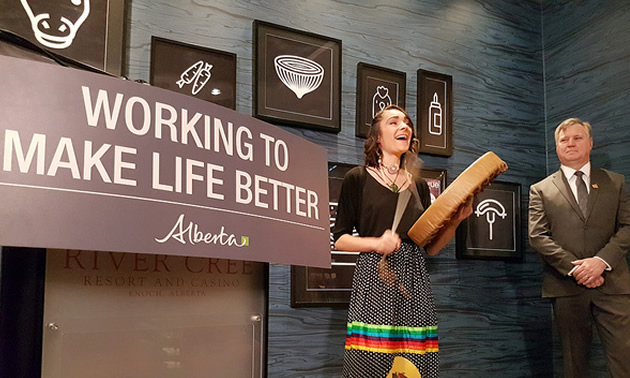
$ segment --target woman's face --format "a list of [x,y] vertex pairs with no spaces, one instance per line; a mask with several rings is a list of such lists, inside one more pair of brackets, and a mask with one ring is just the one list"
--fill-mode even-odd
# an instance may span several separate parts
[[383,112],[383,117],[380,122],[380,134],[378,141],[381,149],[384,153],[388,153],[399,156],[408,151],[413,133],[411,127],[408,126],[409,120],[402,111],[394,109],[390,109]]

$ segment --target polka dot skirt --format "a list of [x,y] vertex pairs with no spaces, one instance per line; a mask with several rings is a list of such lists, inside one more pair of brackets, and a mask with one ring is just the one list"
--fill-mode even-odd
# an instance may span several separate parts
[[394,280],[379,278],[379,263],[383,255],[375,253],[360,253],[353,280],[353,291],[348,316],[348,324],[344,360],[343,377],[361,378],[374,377],[386,377],[390,371],[395,357],[400,355],[412,362],[420,371],[422,378],[438,377],[439,353],[438,355],[437,322],[431,285],[423,257],[415,244],[404,242],[400,249],[386,258],[387,267],[395,272]]

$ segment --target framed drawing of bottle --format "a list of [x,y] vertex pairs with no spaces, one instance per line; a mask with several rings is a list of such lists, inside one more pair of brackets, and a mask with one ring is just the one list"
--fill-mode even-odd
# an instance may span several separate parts
[[417,107],[418,111],[418,134],[420,138],[420,152],[436,155],[447,156],[452,156],[453,115],[452,98],[452,77],[444,74],[423,70],[418,70]]

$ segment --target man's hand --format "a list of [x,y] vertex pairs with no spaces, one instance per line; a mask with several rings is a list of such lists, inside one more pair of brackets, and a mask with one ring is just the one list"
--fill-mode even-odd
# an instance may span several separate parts
[[602,276],[603,273],[606,268],[606,264],[601,260],[597,258],[585,258],[587,259],[576,260],[571,263],[578,267],[574,270],[572,275],[576,280],[578,284],[587,286],[589,288],[601,286],[604,280]]
[[592,288],[596,288],[602,285],[604,285],[603,284],[605,280],[603,276],[598,276],[593,279],[592,282],[585,284],[586,287],[592,289]]

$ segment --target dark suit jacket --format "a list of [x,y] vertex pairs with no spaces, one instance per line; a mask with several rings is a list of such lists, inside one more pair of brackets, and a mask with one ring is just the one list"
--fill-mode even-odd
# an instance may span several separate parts
[[529,208],[529,243],[540,255],[544,261],[543,282],[543,297],[554,297],[574,295],[588,289],[582,285],[578,285],[574,278],[566,275],[574,266],[570,261],[596,256],[601,257],[612,267],[612,271],[604,273],[605,283],[597,289],[606,294],[630,294],[630,275],[626,258],[627,252],[630,248],[630,194],[624,176],[607,170],[593,168],[591,174],[591,185],[586,218],[582,214],[566,179],[561,170],[531,186]]

